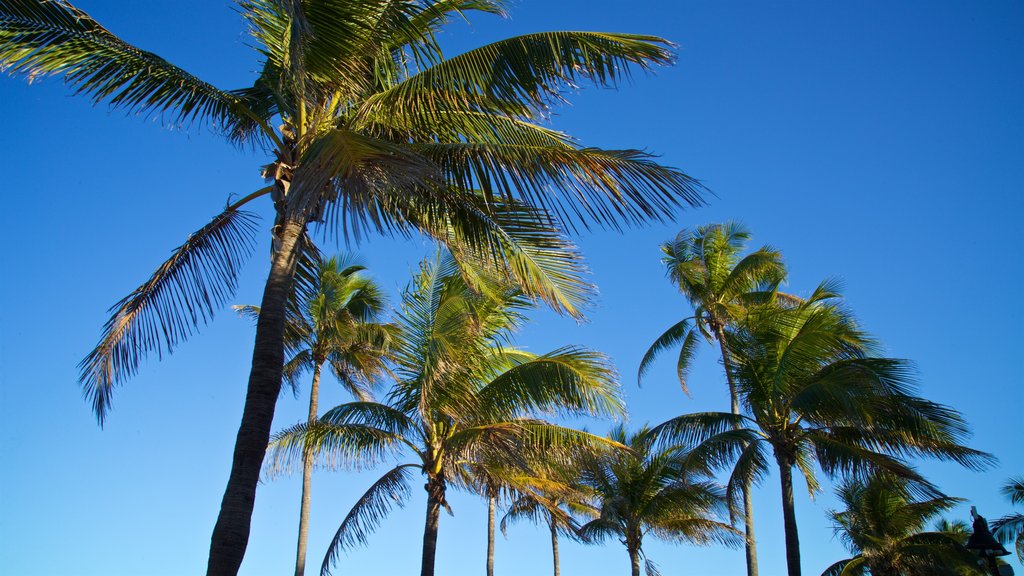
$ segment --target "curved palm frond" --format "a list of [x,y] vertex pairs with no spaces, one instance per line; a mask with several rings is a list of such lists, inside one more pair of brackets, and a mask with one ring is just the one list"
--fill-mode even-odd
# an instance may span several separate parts
[[677,362],[677,374],[684,392],[688,393],[688,388],[686,382],[689,368],[696,353],[696,348],[698,344],[697,335],[691,324],[693,317],[682,320],[672,326],[654,341],[645,354],[638,369],[638,384],[642,383],[643,377],[647,374],[658,355],[667,350],[681,344]]
[[115,108],[123,109],[130,113],[158,114],[171,113],[177,123],[208,121],[221,126],[247,121],[248,110],[239,97],[210,85],[152,53],[144,51],[122,40],[104,28],[83,11],[64,1],[4,0],[0,3],[0,68],[12,74],[26,76],[29,80],[50,75],[63,75],[68,84],[97,103],[105,101]]
[[514,417],[529,413],[618,416],[624,414],[624,404],[617,385],[615,372],[606,356],[586,349],[570,346],[518,363],[489,382],[478,392],[480,407],[487,413]]
[[332,424],[317,420],[311,423],[305,422],[291,426],[274,434],[268,447],[265,469],[271,477],[290,472],[301,460],[308,449],[321,465],[331,468],[340,468],[357,470],[375,465],[410,443],[405,438],[392,432],[364,424]]
[[399,111],[405,109],[430,110],[439,103],[435,100],[424,101],[418,98],[426,89],[453,88],[457,99],[443,103],[446,107],[459,108],[463,103],[462,97],[479,95],[507,105],[506,113],[520,114],[524,104],[541,110],[553,101],[559,101],[561,88],[573,86],[577,79],[587,79],[598,85],[614,85],[629,75],[634,66],[642,69],[670,63],[673,57],[665,40],[651,36],[590,32],[545,32],[509,38],[450,58],[416,74],[370,99],[366,106]]
[[330,568],[336,563],[343,551],[356,545],[366,545],[369,535],[391,511],[394,506],[402,507],[411,494],[409,474],[411,470],[420,466],[412,464],[403,464],[394,468],[378,479],[356,503],[340,525],[329,546],[321,568],[321,576],[327,576],[331,573]]
[[148,280],[111,308],[113,315],[105,324],[100,342],[79,364],[79,380],[85,396],[91,401],[98,421],[102,424],[110,407],[113,388],[135,374],[142,359],[150,353],[170,354],[177,345],[194,333],[198,325],[205,324],[235,291],[241,266],[252,252],[256,228],[254,214],[228,209],[189,237],[153,274]]
[[861,576],[865,573],[864,558],[860,556],[840,561],[835,563],[822,572],[821,576]]
[[650,154],[635,150],[606,150],[590,148],[560,148],[511,144],[456,143],[415,144],[412,148],[439,168],[441,176],[448,185],[458,189],[480,189],[487,199],[521,199],[555,216],[572,231],[579,226],[589,230],[591,224],[615,230],[649,221],[663,221],[672,219],[676,210],[683,205],[698,206],[702,204],[703,186],[696,180],[676,169],[659,165]]

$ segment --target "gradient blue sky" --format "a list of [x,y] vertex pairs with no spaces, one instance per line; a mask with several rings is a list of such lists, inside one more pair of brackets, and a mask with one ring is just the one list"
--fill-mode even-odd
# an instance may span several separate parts
[[[991,518],[1010,510],[997,488],[1012,474],[1023,474],[1021,334],[1024,261],[1019,254],[1024,165],[1024,2],[800,2],[519,0],[508,21],[486,16],[453,26],[443,38],[453,53],[497,38],[536,30],[587,29],[657,34],[678,43],[679,62],[612,92],[583,88],[550,122],[593,146],[646,148],[705,182],[717,195],[708,208],[682,213],[674,224],[616,233],[596,231],[578,239],[600,289],[599,302],[584,325],[541,312],[519,341],[537,352],[573,342],[610,353],[619,367],[634,426],[686,412],[727,408],[720,367],[707,352],[692,377],[693,398],[680,393],[670,360],[660,364],[642,389],[635,382],[636,365],[652,338],[689,310],[663,277],[657,245],[685,226],[738,218],[753,230],[756,241],[782,249],[791,270],[790,292],[807,293],[824,277],[843,278],[849,303],[891,355],[916,360],[925,396],[957,407],[975,426],[974,446],[996,453],[1001,464],[982,474],[933,463],[921,465],[948,493],[969,499]],[[207,131],[170,129],[75,97],[56,79],[34,84],[4,76],[0,91],[7,117],[0,149],[6,162],[0,226],[10,239],[0,257],[0,438],[0,573],[23,575],[172,575],[201,573],[227,472],[248,373],[253,328],[226,311],[162,363],[154,357],[119,394],[105,430],[98,427],[76,384],[76,364],[97,339],[107,307],[142,282],[173,248],[220,210],[228,196],[258,189],[261,154],[232,148]],[[224,88],[242,87],[253,80],[258,63],[231,2],[79,0],[78,4],[115,33]],[[293,562],[299,481],[289,478],[260,486],[244,575],[286,574]],[[417,487],[413,503],[387,520],[367,548],[346,556],[337,573],[415,574],[419,560],[424,498]],[[479,574],[484,568],[485,506],[471,496],[454,496],[455,517],[442,517],[438,566],[444,576]],[[375,477],[365,474],[322,473],[315,477],[309,563],[316,567],[341,517]],[[834,501],[828,491],[813,501],[797,493],[805,574],[814,575],[845,554],[824,516]],[[646,548],[665,574],[736,575],[743,573],[743,552],[651,543]],[[360,248],[363,260],[395,298],[428,245],[375,238]],[[547,573],[550,563],[546,532],[521,524],[497,543],[497,573]],[[777,477],[772,476],[755,495],[762,574],[785,573]],[[563,574],[621,574],[629,570],[625,550],[614,541],[603,547],[563,544]],[[244,274],[235,303],[257,303],[268,264],[262,243]],[[300,420],[304,401],[283,398],[274,428]],[[328,385],[322,407],[345,400]]]

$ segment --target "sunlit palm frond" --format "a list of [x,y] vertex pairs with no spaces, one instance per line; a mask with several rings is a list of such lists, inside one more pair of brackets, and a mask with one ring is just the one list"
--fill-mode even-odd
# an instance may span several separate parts
[[[415,98],[425,88],[455,88],[467,96],[485,95],[495,100],[510,103],[510,114],[519,112],[523,103],[542,108],[561,97],[561,90],[573,86],[578,79],[588,80],[598,85],[614,85],[627,77],[635,66],[642,69],[670,63],[673,57],[665,40],[650,36],[587,32],[545,32],[510,38],[455,56],[426,69],[378,95],[373,105],[400,110],[404,108],[427,109],[436,102],[422,102]],[[456,107],[462,103],[457,100],[446,104]]]
[[452,194],[448,191],[442,190],[423,195],[398,198],[396,206],[411,225],[448,246],[464,275],[475,289],[480,290],[494,278],[519,286],[525,294],[543,301],[556,310],[580,319],[595,290],[584,278],[587,271],[579,252],[557,227],[535,210],[520,202],[488,201],[480,195]]
[[223,126],[245,117],[247,112],[240,98],[206,83],[154,54],[128,44],[104,28],[83,11],[64,1],[4,0],[0,3],[0,68],[12,74],[26,76],[29,80],[52,75],[62,75],[68,84],[97,103],[104,102],[130,113],[167,114],[177,123],[209,122]]
[[601,354],[577,347],[565,347],[518,364],[494,378],[478,392],[480,408],[487,413],[515,417],[527,414],[559,414],[616,416],[624,414],[624,405],[618,387],[615,373],[608,358]]
[[402,507],[411,494],[411,489],[409,485],[411,471],[420,466],[411,464],[404,464],[394,468],[378,479],[356,503],[340,525],[329,546],[321,570],[321,576],[329,576],[331,568],[337,561],[345,550],[358,545],[365,545],[370,535],[395,506]]
[[153,274],[148,280],[111,308],[113,315],[105,324],[100,342],[80,363],[79,382],[82,386],[84,395],[91,401],[98,420],[102,424],[110,407],[113,388],[135,374],[142,359],[151,353],[172,353],[175,347],[212,318],[217,308],[223,306],[236,289],[238,273],[252,251],[256,229],[255,216],[250,213],[230,209],[217,216],[208,224],[191,235]]
[[439,167],[441,176],[448,185],[458,189],[480,189],[488,199],[521,199],[557,217],[565,225],[573,229],[594,225],[614,229],[643,222],[671,220],[682,205],[698,206],[703,203],[703,185],[679,170],[659,165],[650,154],[634,150],[604,150],[589,148],[557,148],[508,144],[438,143],[415,145],[413,149]]
[[364,424],[332,424],[317,420],[310,423],[303,422],[275,433],[272,437],[268,449],[265,467],[268,474],[272,476],[290,472],[297,463],[301,462],[305,451],[309,450],[321,465],[330,468],[359,469],[372,466],[398,451],[407,444],[405,439],[392,432]]

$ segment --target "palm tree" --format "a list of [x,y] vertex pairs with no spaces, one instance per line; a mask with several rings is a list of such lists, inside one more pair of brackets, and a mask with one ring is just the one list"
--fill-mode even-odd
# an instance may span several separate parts
[[426,476],[427,510],[423,541],[422,576],[433,576],[440,510],[449,507],[445,496],[449,485],[473,489],[464,471],[467,462],[488,462],[504,468],[528,470],[527,454],[535,454],[541,445],[553,447],[584,445],[598,440],[591,435],[535,419],[540,413],[621,415],[622,408],[614,373],[603,355],[570,346],[539,356],[512,347],[510,337],[524,319],[522,313],[531,302],[518,290],[493,288],[483,293],[471,291],[450,258],[425,264],[403,298],[402,310],[397,316],[392,352],[398,380],[384,402],[352,402],[332,408],[311,425],[303,423],[277,434],[270,450],[271,467],[285,466],[307,446],[327,461],[373,463],[386,455],[408,451],[415,458],[386,472],[357,502],[335,533],[321,570],[326,575],[344,548],[363,542],[394,504],[402,505],[409,495],[410,473],[418,469]]
[[500,523],[500,527],[503,534],[507,534],[508,525],[512,522],[522,520],[527,520],[536,524],[543,523],[547,525],[550,535],[552,551],[553,571],[554,576],[560,576],[559,535],[571,538],[578,539],[579,527],[573,517],[572,511],[565,509],[573,507],[573,502],[560,495],[562,491],[548,492],[542,489],[527,489],[520,492],[518,496],[510,504]]
[[[587,509],[585,491],[576,483],[579,467],[594,456],[597,452],[578,446],[568,452],[552,456],[549,450],[529,456],[530,462],[528,476],[509,482],[508,495],[511,501],[500,523],[501,532],[507,536],[508,524],[525,519],[536,524],[543,523],[547,525],[551,540],[554,576],[560,576],[559,535],[578,540],[580,527],[576,519]],[[597,446],[600,451],[607,447]]]
[[761,480],[768,472],[770,455],[774,457],[780,474],[788,571],[789,576],[801,575],[799,543],[793,493],[793,468],[797,468],[803,475],[812,494],[820,489],[814,472],[815,462],[829,477],[846,476],[862,477],[869,472],[883,472],[909,481],[916,489],[937,497],[938,491],[903,460],[908,457],[925,456],[951,460],[973,469],[983,468],[994,460],[990,455],[962,446],[969,434],[968,426],[954,409],[914,396],[915,385],[910,364],[903,360],[873,356],[874,342],[858,329],[851,315],[839,306],[836,290],[827,283],[820,286],[808,300],[792,307],[762,308],[747,316],[741,329],[725,335],[737,391],[745,407],[745,414],[705,413],[682,415],[659,426],[653,431],[664,443],[701,445],[695,451],[704,459],[718,465],[735,462],[726,490],[731,502],[740,486]]
[[[751,234],[741,224],[734,222],[702,226],[692,230],[683,229],[673,240],[662,245],[663,259],[667,274],[693,308],[694,314],[673,325],[653,343],[642,360],[638,372],[638,380],[642,380],[659,354],[676,346],[680,347],[677,363],[677,373],[683,389],[687,390],[686,377],[700,339],[718,344],[728,386],[732,414],[739,414],[739,399],[730,369],[730,356],[725,344],[725,330],[739,319],[746,306],[766,302],[778,297],[777,286],[787,277],[780,253],[767,246],[741,257]],[[745,485],[742,490],[746,543],[745,547],[747,576],[758,575],[756,544],[750,487]],[[787,301],[793,301],[792,297],[782,294]]]
[[641,557],[645,561],[647,576],[654,576],[658,573],[654,564],[643,551],[643,538],[648,534],[665,541],[704,544],[715,542],[731,545],[738,543],[737,533],[730,525],[716,520],[727,508],[720,488],[706,480],[709,472],[703,463],[676,447],[656,449],[653,438],[646,427],[631,435],[621,424],[611,431],[608,438],[630,449],[609,451],[593,459],[581,469],[579,483],[591,493],[593,519],[582,526],[579,532],[587,541],[598,543],[612,536],[619,538],[626,547],[630,559],[632,576],[639,576]]
[[576,316],[586,293],[577,256],[553,229],[560,225],[620,227],[625,224],[672,218],[679,206],[701,204],[702,187],[682,172],[659,165],[646,152],[584,148],[565,134],[538,125],[548,106],[562,100],[562,89],[584,81],[613,86],[635,69],[670,63],[672,55],[667,42],[657,37],[614,33],[554,32],[524,35],[445,59],[435,39],[450,15],[474,11],[503,13],[500,0],[237,0],[262,66],[254,85],[232,91],[213,86],[154,54],[127,43],[65,0],[3,0],[0,4],[0,68],[29,79],[59,74],[79,94],[119,109],[184,125],[213,126],[233,143],[247,143],[265,152],[269,160],[260,173],[273,183],[243,196],[186,239],[146,282],[115,305],[97,346],[82,360],[80,381],[101,425],[110,408],[113,389],[133,376],[146,356],[174,350],[232,297],[241,263],[251,254],[256,227],[245,205],[266,197],[275,209],[270,269],[262,298],[247,393],[228,482],[212,537],[208,575],[236,574],[245,552],[257,485],[282,378],[286,306],[310,222],[321,222],[338,236],[359,238],[371,232],[405,235],[419,231],[454,247],[457,256],[486,261],[520,282],[525,292]]
[[924,531],[926,524],[939,514],[952,508],[962,500],[943,496],[920,500],[914,499],[905,481],[872,474],[865,479],[849,478],[836,489],[836,495],[846,510],[830,512],[836,535],[840,537],[854,556],[835,563],[823,572],[821,576],[860,576],[869,572],[871,576],[962,576],[966,574],[979,574],[976,557],[964,547],[955,525],[942,525],[939,531]]
[[[1016,554],[1020,561],[1024,563],[1024,514],[1018,513],[1010,513],[993,522],[993,533],[1002,543],[1006,544],[1013,540],[1015,544]],[[1011,503],[1018,505],[1024,504],[1024,477],[1018,476],[1009,479],[1002,489],[1002,493],[1010,499]]]
[[[386,373],[385,358],[389,336],[387,328],[378,322],[385,307],[385,298],[379,286],[366,274],[363,267],[353,264],[348,257],[323,259],[316,257],[308,295],[301,296],[288,317],[285,338],[288,360],[283,368],[284,379],[297,394],[300,379],[308,372],[312,372],[308,417],[308,422],[313,423],[318,415],[319,387],[323,365],[328,364],[338,381],[358,400],[370,400],[369,388]],[[311,497],[312,453],[308,451],[303,456],[303,473],[295,575],[304,575]],[[259,308],[254,306],[237,307],[244,314],[258,318]]]

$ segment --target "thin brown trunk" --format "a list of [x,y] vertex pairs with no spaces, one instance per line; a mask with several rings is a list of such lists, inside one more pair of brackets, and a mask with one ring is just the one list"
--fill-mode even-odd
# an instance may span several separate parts
[[627,550],[630,558],[631,566],[631,576],[640,576],[640,559],[639,548],[633,546],[627,545]]
[[550,517],[548,523],[550,531],[553,556],[554,576],[560,576],[559,550],[558,545],[558,537],[556,524],[554,522]]
[[786,555],[788,572],[788,576],[801,576],[800,554],[798,533],[795,515],[795,508],[793,492],[792,463],[780,457],[779,461],[782,495],[785,535]]
[[439,524],[440,511],[444,500],[445,488],[445,483],[442,478],[435,476],[429,478],[425,487],[428,495],[422,554],[421,576],[434,576],[437,539]]
[[[313,453],[308,447],[304,450],[303,459],[303,472],[302,489],[296,561],[295,576],[304,576],[304,572],[308,537],[308,529],[309,513],[311,502],[311,481],[313,462]],[[313,376],[310,392],[310,399],[307,423],[311,425],[316,421],[318,412],[318,391],[322,365],[319,361],[315,360]]]
[[[758,576],[757,551],[751,493],[751,487],[749,482],[742,482],[742,497],[744,509],[745,541],[745,553],[747,576]],[[729,390],[731,407],[731,413],[739,416],[740,410],[738,392],[730,369],[731,359],[725,340],[724,328],[719,325],[715,325],[715,335],[719,344]],[[735,428],[739,428],[739,424],[735,424]]]
[[494,559],[495,537],[495,502],[496,498],[492,495],[488,495],[488,523],[487,546],[487,551],[486,570],[487,576],[494,576]]
[[286,301],[290,293],[299,250],[299,239],[304,227],[304,223],[288,219],[284,222],[280,237],[280,246],[274,255],[269,276],[266,283],[257,325],[252,364],[241,422],[236,440],[231,470],[218,518],[213,531],[207,572],[207,576],[236,576],[243,559],[248,540],[257,484],[269,439],[276,404],[280,389],[284,357],[283,338]]

